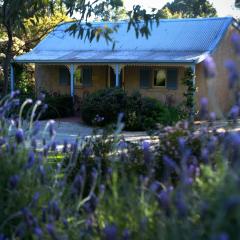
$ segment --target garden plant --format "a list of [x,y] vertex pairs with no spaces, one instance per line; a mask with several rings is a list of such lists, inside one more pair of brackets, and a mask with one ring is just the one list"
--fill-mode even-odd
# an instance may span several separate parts
[[[136,143],[128,142],[120,135],[124,125],[124,114],[119,113],[114,130],[110,133],[106,129],[100,136],[97,131],[91,138],[69,142],[57,143],[53,120],[47,123],[44,132],[40,131],[38,119],[41,112],[47,109],[40,99],[35,102],[29,99],[19,106],[19,92],[15,92],[0,101],[0,163],[0,240],[25,239],[77,239],[104,239],[108,240],[147,239],[199,239],[222,240],[239,239],[240,215],[240,149],[240,132],[231,130],[237,123],[240,105],[238,88],[239,74],[234,62],[227,60],[225,66],[229,72],[229,86],[236,97],[234,105],[228,114],[229,126],[225,126],[225,131],[219,131],[214,126],[215,114],[208,111],[207,99],[202,99],[199,117],[207,122],[197,127],[186,121],[178,122],[174,127],[166,127],[160,131],[158,141],[144,141]],[[210,56],[205,63],[207,81],[211,81],[217,72]],[[232,43],[238,55],[240,47],[240,35],[233,35]],[[22,115],[26,106],[32,106],[24,119]]]

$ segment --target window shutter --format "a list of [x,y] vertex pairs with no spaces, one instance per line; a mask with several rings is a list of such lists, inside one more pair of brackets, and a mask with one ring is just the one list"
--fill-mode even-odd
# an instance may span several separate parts
[[92,68],[88,67],[84,67],[86,68],[83,68],[83,74],[82,72],[83,76],[82,74],[83,83],[82,81],[83,86],[87,87],[91,87],[92,85]]
[[152,86],[151,81],[152,83],[151,74],[151,70],[149,69],[141,69],[140,72],[140,88],[151,88],[151,84]]
[[176,90],[178,87],[178,70],[176,69],[168,69],[167,72],[167,89]]
[[68,68],[64,66],[60,66],[59,69],[59,84],[62,85],[69,85],[70,83],[70,74]]

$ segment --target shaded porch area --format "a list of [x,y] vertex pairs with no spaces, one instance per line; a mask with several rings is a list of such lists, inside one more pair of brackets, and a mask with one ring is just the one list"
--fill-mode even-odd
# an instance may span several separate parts
[[121,64],[70,64],[36,64],[35,73],[36,93],[43,91],[50,93],[55,93],[80,97],[80,98],[85,97],[90,93],[106,88],[119,87],[124,89],[129,94],[138,91],[144,96],[153,97],[164,103],[179,104],[183,99],[183,94],[187,87],[182,82],[185,70],[191,65],[156,65],[144,64],[140,65],[134,64],[129,65]]

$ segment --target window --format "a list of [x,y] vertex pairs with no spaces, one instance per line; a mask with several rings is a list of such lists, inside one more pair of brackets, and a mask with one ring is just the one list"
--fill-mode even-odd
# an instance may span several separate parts
[[74,83],[76,87],[78,87],[82,86],[82,81],[83,83],[82,78],[82,69],[79,65],[75,70],[74,75]]
[[151,73],[151,69],[145,68],[143,69],[141,69],[140,72],[140,88],[151,88],[151,87],[152,83],[151,85],[152,78]]
[[154,86],[160,87],[164,87],[166,86],[167,78],[167,71],[163,69],[158,69],[160,70],[154,70]]
[[92,68],[90,67],[84,67],[78,66],[75,70],[74,79],[76,88],[77,87],[91,87],[92,85]]
[[65,66],[60,66],[59,69],[59,84],[62,85],[67,86],[65,85],[70,85],[70,73],[67,67]]
[[171,90],[176,90],[178,86],[178,69],[176,68],[164,68],[154,69],[154,70],[150,68],[143,68],[141,69],[140,70],[139,80],[140,82],[140,88],[145,88],[160,87],[164,87]]

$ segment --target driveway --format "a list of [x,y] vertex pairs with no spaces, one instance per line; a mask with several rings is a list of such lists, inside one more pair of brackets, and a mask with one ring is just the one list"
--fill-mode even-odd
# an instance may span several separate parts
[[[95,129],[86,125],[83,123],[75,121],[71,119],[62,119],[58,120],[55,120],[54,128],[56,132],[55,139],[56,143],[61,145],[62,143],[63,145],[64,140],[67,140],[67,142],[74,142],[77,138],[81,141],[88,137],[91,137]],[[150,140],[150,138],[146,132],[132,132],[124,131],[120,134],[125,138],[126,141],[136,142],[146,140]],[[47,125],[48,121],[40,121],[41,131],[40,130],[40,135],[44,135],[48,140],[49,138],[49,134],[47,129],[45,129]],[[101,129],[99,133],[100,134],[101,133]]]

